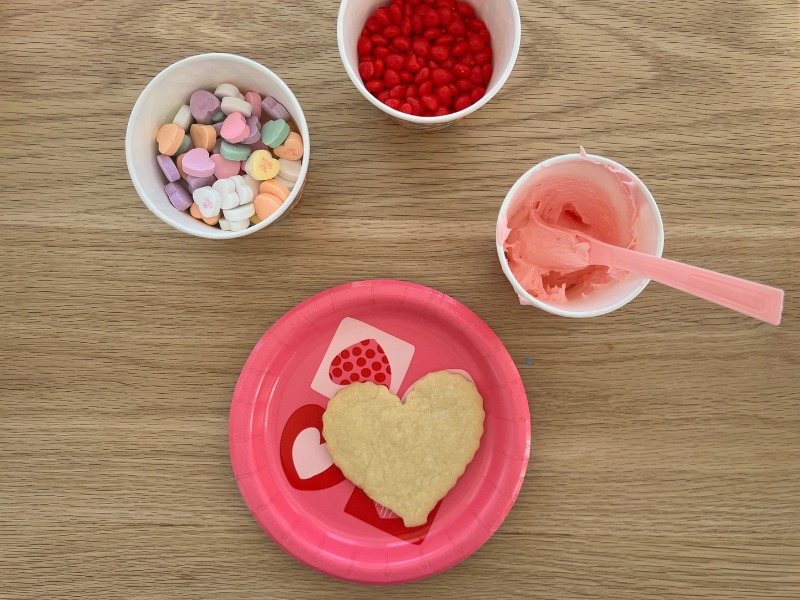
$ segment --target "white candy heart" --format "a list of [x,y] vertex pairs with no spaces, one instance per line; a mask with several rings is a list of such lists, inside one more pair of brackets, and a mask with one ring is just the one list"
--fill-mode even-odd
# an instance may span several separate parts
[[250,226],[250,219],[245,219],[240,221],[229,221],[230,230],[234,232],[243,230]]
[[172,123],[180,127],[185,130],[183,131],[188,131],[190,127],[194,122],[194,119],[192,115],[190,106],[188,104],[182,106],[177,113]]
[[296,182],[300,174],[302,165],[300,160],[289,160],[282,158],[279,159],[280,169],[280,175],[283,179],[293,181],[291,182]]
[[244,178],[246,185],[252,189],[255,198],[260,192],[260,182],[248,174],[243,177]]
[[227,83],[223,83],[218,86],[215,91],[214,95],[221,99],[231,96],[237,98],[241,96],[240,92],[238,88],[232,84]]
[[239,203],[240,205],[244,205],[249,203],[253,201],[254,196],[253,191],[249,186],[245,185],[236,186],[236,194],[238,195]]
[[239,99],[238,97],[228,96],[223,98],[222,97],[221,108],[222,112],[226,115],[229,115],[234,112],[241,112],[245,118],[250,117],[252,113],[252,105],[247,102],[243,99]]
[[288,181],[290,180],[284,178],[279,175],[275,177],[275,180],[281,183],[291,191],[295,186],[296,182],[297,181]]
[[253,203],[249,203],[247,204],[228,209],[224,211],[224,216],[229,222],[238,221],[247,221],[249,224],[249,217],[255,214],[255,207]]
[[219,225],[221,229],[225,231],[229,231],[231,230],[230,223],[228,220],[223,217],[221,217],[218,222]]
[[229,178],[227,178],[234,182],[235,185],[238,186],[246,185],[246,181],[244,177],[240,175],[236,175]]
[[211,218],[219,214],[222,202],[222,195],[211,187],[203,187],[194,191],[193,196],[193,200],[198,206],[203,217]]

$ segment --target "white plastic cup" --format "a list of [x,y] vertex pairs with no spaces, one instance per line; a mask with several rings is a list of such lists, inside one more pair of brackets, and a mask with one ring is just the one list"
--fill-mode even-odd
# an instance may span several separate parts
[[[307,123],[299,103],[287,85],[274,73],[259,63],[237,55],[220,53],[211,53],[189,57],[173,64],[154,77],[140,95],[130,115],[125,140],[126,157],[129,173],[135,188],[145,205],[164,222],[183,232],[210,239],[226,239],[242,237],[264,229],[288,214],[298,202],[303,192],[310,156],[310,146]],[[193,218],[189,213],[177,210],[170,202],[163,188],[168,182],[155,160],[158,155],[156,133],[161,126],[171,122],[180,106],[187,104],[192,93],[199,89],[214,90],[220,83],[232,83],[244,91],[256,91],[263,97],[269,94],[285,106],[300,131],[304,146],[301,171],[295,186],[281,208],[264,221],[237,232],[225,231]]]
[[359,62],[357,48],[358,40],[367,20],[378,7],[390,5],[388,0],[342,0],[338,17],[337,34],[339,51],[345,68],[351,80],[364,97],[400,125],[410,129],[428,131],[443,129],[456,123],[486,104],[501,88],[511,73],[518,54],[521,38],[521,22],[516,0],[469,0],[479,18],[484,21],[491,36],[493,74],[483,98],[463,111],[438,117],[423,117],[408,115],[383,104],[366,89],[358,71]]
[[[582,154],[570,154],[554,157],[538,164],[523,175],[509,191],[500,209],[496,231],[496,247],[502,269],[518,295],[521,304],[535,306],[554,314],[567,317],[580,318],[597,316],[609,313],[623,306],[635,298],[651,280],[631,272],[620,282],[613,281],[583,298],[571,300],[565,303],[550,303],[534,297],[521,286],[510,269],[500,238],[501,229],[506,227],[509,213],[513,214],[525,198],[532,184],[531,178],[545,167],[567,161],[586,160]],[[626,168],[612,160],[597,155],[585,155],[590,159],[603,163],[635,182],[636,194],[644,200],[634,222],[637,238],[633,250],[657,256],[662,256],[664,241],[664,229],[659,209],[651,193],[638,177]]]

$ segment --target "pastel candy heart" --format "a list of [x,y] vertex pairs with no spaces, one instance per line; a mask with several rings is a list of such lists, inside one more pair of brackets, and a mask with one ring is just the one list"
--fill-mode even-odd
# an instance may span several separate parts
[[190,127],[194,120],[192,115],[190,105],[183,105],[178,111],[172,123],[180,127],[185,131],[188,131]]
[[224,122],[220,133],[223,138],[231,143],[239,143],[249,136],[250,130],[245,118],[240,112],[234,112],[227,116]]
[[358,381],[362,382],[369,381],[390,388],[391,376],[391,368],[387,357],[382,348],[375,339],[366,339],[343,350],[333,359],[329,368],[329,377],[334,384],[345,385]]
[[241,142],[245,144],[250,144],[255,142],[261,139],[260,123],[258,117],[252,116],[246,119],[247,124],[249,129],[249,133],[248,137]]
[[291,160],[299,160],[303,155],[303,146],[302,137],[298,134],[294,132],[290,132],[283,143],[277,147],[274,148],[274,154],[279,157]]
[[280,209],[283,203],[279,198],[271,194],[262,194],[257,195],[253,202],[257,216],[263,221]]
[[177,181],[181,178],[181,174],[170,156],[160,155],[157,158],[157,162],[162,171],[167,178],[169,182],[173,182]]
[[217,124],[215,123],[222,122],[226,118],[226,114],[222,111],[220,110],[212,116],[211,121],[212,124]]
[[180,154],[184,153],[189,150],[190,145],[192,145],[191,137],[188,135],[184,135],[184,136],[178,149],[175,154]]
[[239,204],[242,205],[247,204],[253,201],[254,197],[253,190],[249,186],[245,185],[237,185],[235,189],[236,193],[239,198]]
[[185,136],[184,130],[175,124],[171,123],[163,125],[158,131],[156,138],[158,145],[159,152],[165,155],[172,156],[177,152]]
[[230,160],[237,161],[245,160],[250,156],[251,148],[243,144],[232,144],[224,140],[223,139],[220,149],[222,156]]
[[268,96],[264,98],[261,104],[263,111],[273,120],[281,119],[287,122],[291,117],[291,116],[285,107],[272,97]]
[[198,207],[203,217],[213,217],[218,215],[221,209],[222,199],[221,195],[217,191],[210,187],[204,187],[198,189],[193,192],[193,198],[194,202]]
[[282,184],[290,190],[290,191],[293,190],[296,184],[296,181],[291,181],[280,176],[280,175],[275,177],[275,181],[276,181]]
[[185,211],[192,205],[193,199],[191,195],[179,184],[173,182],[166,185],[164,189],[170,201],[175,208],[181,211]]
[[270,179],[260,183],[259,189],[259,193],[268,193],[274,195],[283,201],[287,199],[290,194],[289,190],[286,186],[274,179]]
[[255,116],[256,118],[260,118],[262,111],[261,102],[262,100],[260,95],[256,92],[251,91],[245,94],[244,98],[252,107],[251,116]]
[[229,221],[237,221],[248,220],[255,212],[255,206],[251,203],[224,210],[224,217]]
[[205,177],[197,177],[187,174],[187,181],[190,193],[193,193],[197,189],[204,187],[209,187],[213,185],[217,178],[213,175]]
[[219,179],[224,179],[239,174],[240,163],[237,161],[232,161],[223,157],[221,154],[215,154],[209,157],[215,164],[215,168],[214,175]]
[[439,370],[418,380],[403,402],[383,385],[356,382],[340,390],[328,403],[323,418],[323,436],[334,462],[349,480],[362,489],[371,499],[402,517],[405,527],[414,527],[426,523],[429,513],[456,483],[479,448],[485,416],[482,399],[475,385],[460,375]]
[[193,93],[190,98],[190,107],[192,115],[197,122],[204,123],[208,123],[216,113],[220,110],[221,104],[219,99],[213,94],[204,90],[198,90]]
[[277,159],[273,158],[267,150],[260,150],[253,153],[248,161],[246,170],[254,179],[262,181],[273,178],[277,175],[280,169],[280,165]]
[[279,160],[280,166],[280,174],[281,178],[294,182],[296,182],[299,177],[301,171],[302,165],[301,161],[295,161],[282,158]]
[[216,132],[213,126],[200,124],[193,124],[190,129],[191,138],[195,148],[203,148],[209,152],[211,152],[215,145],[216,141]]
[[237,98],[241,95],[239,90],[234,84],[224,83],[217,86],[214,95],[221,99],[230,96],[237,97]]
[[286,139],[290,132],[290,128],[287,122],[281,119],[278,120],[270,121],[264,124],[261,130],[261,139],[264,144],[273,148],[283,143]]
[[175,161],[176,165],[181,177],[185,180],[187,180],[188,174],[184,171],[183,170],[182,165],[182,161],[185,154],[181,154],[177,156]]
[[184,170],[188,175],[192,175],[196,177],[205,177],[213,175],[216,167],[216,165],[210,158],[208,151],[203,148],[195,148],[185,154],[182,162],[182,166]]
[[243,99],[229,96],[222,99],[221,105],[221,109],[227,116],[234,112],[238,112],[242,113],[244,117],[249,117],[252,113],[252,106]]
[[257,181],[248,174],[243,176],[244,182],[247,186],[251,188],[255,198],[260,192],[260,186],[261,182]]
[[258,150],[270,150],[270,148],[262,142],[260,134],[258,138],[254,143],[248,144],[252,151],[254,152]]
[[212,187],[215,190],[219,193],[222,199],[221,208],[224,210],[233,208],[239,205],[239,198],[236,192],[235,183],[228,179],[222,179],[215,182]]

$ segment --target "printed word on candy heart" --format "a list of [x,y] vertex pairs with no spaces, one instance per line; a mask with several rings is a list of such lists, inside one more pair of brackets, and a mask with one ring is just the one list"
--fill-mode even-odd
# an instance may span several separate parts
[[410,115],[426,117],[443,116],[463,110],[482,99],[493,74],[491,36],[486,26],[469,3],[451,0],[438,0],[434,3],[415,0],[396,0],[390,6],[377,8],[367,20],[357,43],[359,58],[359,73],[367,90],[379,100],[391,108]]
[[389,387],[391,378],[391,367],[388,359],[381,346],[373,339],[366,339],[343,350],[332,360],[329,370],[329,377],[336,385],[348,385],[353,382],[364,382],[369,381]]
[[226,231],[240,231],[269,218],[278,211],[289,198],[301,172],[304,151],[302,138],[286,107],[274,97],[254,91],[243,91],[231,82],[222,82],[212,90],[196,90],[176,112],[172,122],[164,123],[156,132],[157,163],[165,178],[164,192],[175,210],[186,211],[196,219]]

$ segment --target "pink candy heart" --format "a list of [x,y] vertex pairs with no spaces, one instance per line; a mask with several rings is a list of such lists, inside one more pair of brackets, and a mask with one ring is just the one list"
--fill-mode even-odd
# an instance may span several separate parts
[[208,151],[202,148],[195,148],[184,155],[182,162],[182,168],[187,174],[197,177],[207,177],[214,174],[216,168],[216,164],[210,157]]
[[225,120],[220,132],[221,137],[231,143],[239,143],[250,135],[250,129],[243,115],[238,112],[232,112]]
[[216,164],[214,175],[219,179],[225,179],[239,174],[241,162],[237,161],[233,161],[225,158],[221,155],[217,154],[218,155],[213,155],[209,158]]

